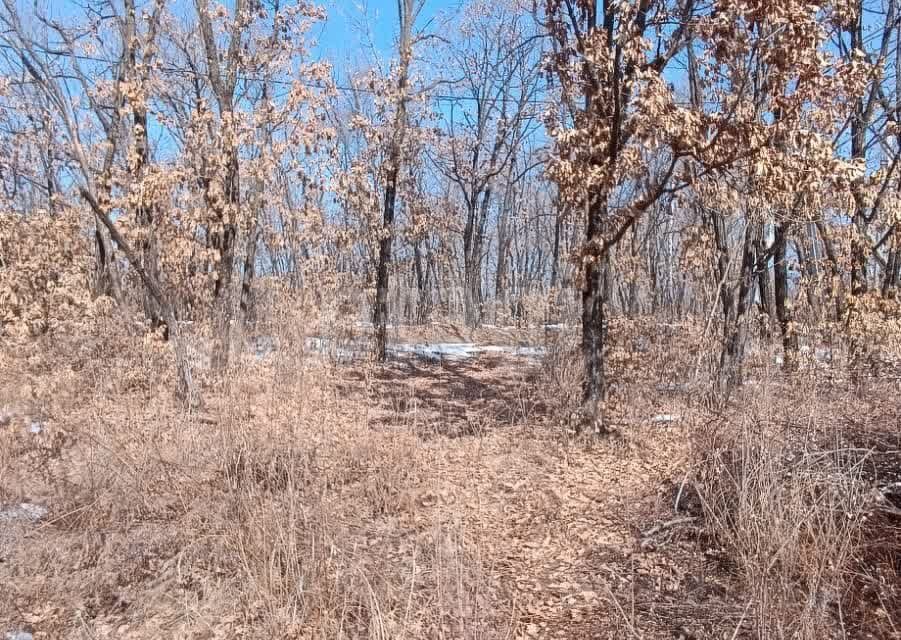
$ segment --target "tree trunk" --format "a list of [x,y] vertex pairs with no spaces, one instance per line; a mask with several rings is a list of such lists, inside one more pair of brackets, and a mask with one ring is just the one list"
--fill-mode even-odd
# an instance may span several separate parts
[[[583,416],[595,433],[605,433],[607,429],[604,420],[604,404],[606,397],[606,386],[604,362],[607,332],[606,306],[609,289],[606,273],[608,268],[609,252],[594,252],[584,257],[584,279],[582,295],[582,340],[581,345],[585,371],[585,377],[583,383]],[[593,250],[603,242],[603,223],[606,212],[606,201],[598,196],[589,206],[586,239],[587,246]]]
[[470,328],[477,328],[481,322],[482,306],[481,275],[483,242],[485,233],[485,228],[492,190],[489,185],[481,194],[481,203],[478,199],[478,194],[473,197],[467,217],[467,223],[464,230],[464,313],[466,325]]
[[727,402],[733,389],[741,384],[743,363],[747,333],[747,315],[751,307],[754,288],[754,276],[757,260],[754,250],[755,225],[749,222],[746,228],[742,252],[742,261],[736,310],[724,328],[724,340],[716,382],[716,392],[722,402]]
[[[135,183],[139,185],[141,196],[135,212],[135,218],[142,229],[138,246],[139,256],[143,267],[156,281],[160,281],[158,249],[153,229],[153,207],[144,201],[143,192],[143,183],[150,160],[148,138],[148,121],[146,107],[142,101],[133,101],[132,112],[135,150],[134,163],[131,170]],[[125,0],[126,42],[128,49],[128,64],[127,77],[133,82],[139,83],[143,80],[139,75],[137,58],[139,45],[135,0]],[[169,326],[162,317],[159,304],[145,286],[143,297],[143,311],[152,331],[164,326],[164,338],[169,339]],[[159,22],[161,5],[157,5],[150,20],[150,39],[152,48]],[[153,56],[152,51],[143,61],[145,66],[152,62]]]
[[387,330],[388,308],[389,268],[391,260],[393,240],[393,229],[397,191],[396,187],[399,170],[398,165],[398,159],[395,155],[391,160],[384,197],[383,210],[383,229],[379,244],[379,251],[376,282],[376,292],[373,316],[373,322],[375,333],[375,357],[380,363],[387,360]]
[[[851,294],[855,299],[866,294],[868,289],[867,276],[867,268],[869,249],[866,233],[867,222],[864,207],[864,195],[860,193],[861,185],[855,182],[852,186],[855,204],[852,222],[851,269]],[[870,117],[864,97],[859,96],[855,102],[855,108],[851,120],[850,132],[852,160],[865,160],[866,152],[866,131]],[[857,0],[856,5],[855,23],[851,30],[851,50],[859,50],[863,45],[863,0]]]
[[237,149],[230,145],[227,151],[230,157],[224,184],[228,206],[224,209],[219,206],[217,222],[223,230],[212,235],[212,246],[218,253],[219,259],[217,264],[213,295],[214,303],[214,324],[216,328],[212,357],[212,367],[217,370],[225,369],[229,363],[233,314],[232,280],[235,261],[235,248],[237,229],[235,222],[240,204],[240,191]]
[[553,291],[557,286],[558,280],[562,229],[562,217],[559,211],[555,217],[551,268],[550,281],[550,287]]
[[762,313],[760,317],[763,335],[766,340],[771,340],[773,328],[776,324],[776,316],[774,306],[773,288],[770,280],[769,259],[761,259],[765,254],[765,224],[755,224],[754,243],[753,252],[758,258],[756,269],[757,282],[759,294],[759,304]]
[[774,275],[775,307],[783,344],[783,367],[788,372],[797,371],[798,359],[798,336],[794,324],[793,311],[790,299],[787,256],[788,232],[788,224],[783,221],[776,223],[774,238]]
[[819,233],[822,240],[830,270],[830,281],[828,290],[835,303],[836,319],[840,321],[844,318],[846,312],[845,289],[844,273],[833,245],[826,226],[822,220],[817,220],[815,223],[816,228]]
[[122,301],[120,284],[113,257],[114,253],[112,244],[99,226],[95,230],[96,257],[95,274],[95,295],[112,297],[118,304]]
[[816,238],[814,229],[807,225],[806,238],[801,233],[796,239],[795,245],[801,267],[805,277],[805,292],[814,323],[819,321],[819,314],[820,304],[816,286],[819,280],[819,269],[817,262]]
[[723,316],[723,325],[726,332],[732,326],[735,310],[733,289],[728,282],[729,269],[731,261],[725,224],[725,217],[715,210],[711,215],[711,222],[713,227],[717,253],[716,272],[719,288],[718,295]]
[[417,324],[424,324],[428,318],[431,306],[430,293],[428,289],[429,271],[429,264],[423,265],[423,260],[422,251],[419,240],[414,241],[414,268],[417,291],[416,320]]
[[465,260],[464,275],[464,285],[463,289],[464,299],[464,319],[467,327],[471,328],[475,328],[480,324],[481,318],[481,285],[480,278],[481,267],[478,261],[473,255]]
[[246,323],[255,321],[255,300],[253,294],[253,284],[256,273],[256,258],[261,230],[257,222],[248,241],[242,273],[241,293],[239,306],[241,311],[242,322]]
[[495,281],[495,298],[497,306],[506,313],[508,302],[508,290],[509,286],[508,269],[509,231],[508,213],[504,210],[499,217],[497,227],[498,246],[497,249],[497,265]]
[[378,362],[385,362],[387,358],[387,329],[389,272],[394,234],[394,223],[398,183],[404,138],[406,134],[407,120],[407,89],[409,68],[412,55],[412,30],[415,14],[413,0],[403,0],[398,3],[400,33],[399,48],[400,67],[399,71],[397,111],[395,115],[394,129],[390,143],[383,207],[383,228],[379,243],[379,254],[376,278],[376,297],[373,312],[373,322],[375,334],[375,356]]
[[883,279],[881,291],[884,298],[892,300],[896,299],[899,280],[899,271],[901,271],[901,255],[899,255],[899,248],[896,246],[897,242],[894,236],[891,241],[892,243]]

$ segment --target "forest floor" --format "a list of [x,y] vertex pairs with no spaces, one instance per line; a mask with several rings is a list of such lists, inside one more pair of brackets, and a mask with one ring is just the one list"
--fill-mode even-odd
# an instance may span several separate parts
[[[263,357],[245,356],[226,380],[205,380],[205,408],[192,414],[177,408],[170,395],[164,352],[142,358],[124,337],[69,344],[42,344],[4,354],[0,373],[0,533],[0,633],[12,638],[408,638],[739,638],[752,633],[743,576],[707,533],[691,482],[697,469],[699,434],[755,410],[772,417],[782,410],[807,431],[838,422],[897,427],[898,406],[884,390],[867,398],[833,387],[811,403],[810,385],[787,381],[752,389],[756,401],[726,414],[712,412],[682,381],[685,367],[662,361],[633,380],[624,375],[615,408],[617,434],[604,438],[578,436],[569,429],[564,409],[572,384],[566,365],[500,353],[438,363],[410,357],[379,368],[363,363],[341,365],[283,347]],[[886,601],[898,584],[871,597],[874,611],[847,624],[852,637],[892,637],[901,617]],[[862,635],[878,626],[885,635]]]

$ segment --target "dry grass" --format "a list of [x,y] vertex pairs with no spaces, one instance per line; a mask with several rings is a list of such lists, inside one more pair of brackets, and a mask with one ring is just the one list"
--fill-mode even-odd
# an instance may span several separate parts
[[[307,352],[301,323],[287,317],[266,328],[278,337],[279,349],[263,358],[241,355],[227,376],[202,375],[207,406],[201,413],[185,413],[171,399],[171,371],[164,346],[105,324],[78,340],[60,337],[4,350],[0,370],[0,403],[11,417],[0,429],[0,504],[39,503],[50,509],[41,523],[0,527],[0,632],[23,627],[39,638],[619,638],[724,637],[801,638],[859,628],[880,605],[886,635],[896,623],[889,589],[866,591],[890,575],[886,561],[894,547],[874,534],[868,456],[843,457],[836,429],[825,424],[842,402],[796,389],[809,403],[760,387],[748,388],[744,415],[713,416],[681,385],[694,362],[674,362],[665,336],[617,346],[617,382],[610,408],[623,437],[607,440],[574,438],[564,425],[578,394],[578,365],[572,336],[561,336],[543,364],[510,357],[438,364],[402,362],[381,369],[364,362],[342,365]],[[673,492],[689,476],[704,507],[696,519],[647,531],[672,519]],[[42,432],[29,432],[31,417],[40,417]],[[673,415],[673,422],[653,422],[658,414]]]
[[869,504],[869,487],[862,477],[861,464],[846,465],[840,451],[813,448],[809,442],[797,444],[768,425],[747,421],[708,435],[702,446],[709,454],[704,463],[700,493],[708,523],[727,556],[737,563],[748,598],[748,620],[759,638],[810,639],[821,637],[824,631],[837,638],[842,635],[841,603]]

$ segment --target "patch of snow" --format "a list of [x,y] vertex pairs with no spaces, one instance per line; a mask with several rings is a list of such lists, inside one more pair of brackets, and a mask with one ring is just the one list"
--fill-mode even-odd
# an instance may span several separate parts
[[369,348],[365,343],[359,342],[343,342],[332,339],[328,339],[319,337],[309,337],[304,340],[304,345],[307,350],[329,357],[333,358],[341,362],[348,362],[365,357]]
[[[485,354],[504,354],[526,358],[541,358],[546,352],[543,347],[530,346],[482,345],[472,343],[394,343],[386,346],[389,357],[414,357],[433,361],[470,359]],[[315,336],[304,339],[304,346],[308,351],[345,362],[364,359],[370,355],[372,347],[366,339],[343,341]],[[279,345],[275,339],[263,335],[251,341],[252,351],[257,358],[264,358],[279,350]]]
[[388,352],[395,355],[411,355],[429,360],[459,360],[468,359],[483,354],[507,354],[515,356],[531,358],[539,357],[544,354],[544,349],[539,347],[516,346],[480,345],[470,343],[436,343],[432,344],[401,344],[389,345]]
[[45,431],[46,427],[44,423],[38,420],[32,420],[29,425],[28,430],[29,434],[38,435]]
[[276,338],[269,336],[257,336],[252,341],[253,350],[256,357],[260,358],[264,358],[276,352],[279,346]]
[[543,328],[546,331],[554,332],[555,331],[563,331],[567,329],[568,325],[560,323],[553,323],[549,324],[545,324]]
[[32,503],[21,503],[17,505],[11,505],[0,509],[0,522],[22,522],[37,523],[48,515],[49,511],[45,506]]
[[676,422],[681,419],[681,415],[671,414],[660,414],[653,417],[651,421],[654,424],[670,424]]
[[9,631],[4,635],[4,640],[33,640],[33,636],[32,633],[25,631]]

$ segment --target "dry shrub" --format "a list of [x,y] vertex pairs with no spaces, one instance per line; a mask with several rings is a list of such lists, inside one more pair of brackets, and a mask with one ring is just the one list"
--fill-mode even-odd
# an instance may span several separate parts
[[538,399],[538,404],[544,408],[547,419],[552,425],[565,425],[574,426],[582,399],[581,394],[584,369],[578,335],[573,332],[560,332],[547,335],[545,341],[545,353],[532,392]]
[[701,435],[696,447],[705,454],[700,475],[699,490],[710,531],[730,560],[737,565],[748,603],[747,618],[759,638],[820,638],[828,628],[837,633],[844,626],[841,605],[869,504],[869,486],[863,481],[861,463],[850,464],[840,450],[823,450],[808,442],[798,443],[766,422],[747,419],[736,425],[722,426]]
[[85,315],[92,313],[93,302],[85,285],[89,279],[91,262],[86,233],[82,233],[84,222],[81,211],[65,207],[57,216],[42,210],[26,216],[3,212],[0,216],[0,334],[34,336],[78,324]]

